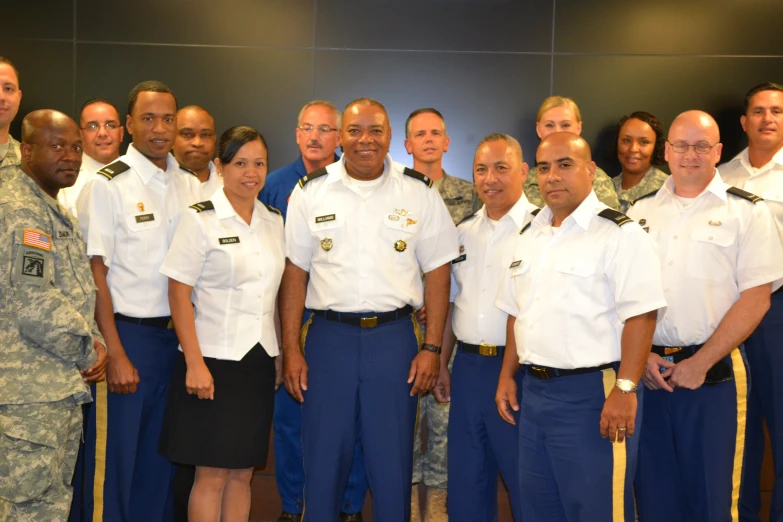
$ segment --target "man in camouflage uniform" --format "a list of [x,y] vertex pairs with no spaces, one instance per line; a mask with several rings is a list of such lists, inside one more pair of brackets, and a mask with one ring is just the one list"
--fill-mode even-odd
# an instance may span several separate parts
[[[595,177],[592,185],[593,190],[600,201],[616,211],[620,208],[620,204],[614,184],[611,178],[600,168],[596,166]],[[545,207],[545,203],[540,190],[537,179],[537,168],[534,167],[530,169],[528,177],[524,185],[524,192],[529,202],[541,208]]]
[[18,74],[12,63],[0,55],[0,184],[14,172],[20,163],[20,154],[19,143],[10,134],[10,125],[17,113],[21,102],[22,92],[19,88]]
[[[439,522],[448,520],[446,512],[447,468],[447,432],[450,392],[450,360],[441,360],[439,381],[432,393],[422,396],[419,402],[419,417],[414,441],[413,488],[411,500],[411,522],[420,522],[420,509],[418,499],[418,483],[423,481],[427,489],[427,498],[425,522]],[[414,157],[413,168],[432,179],[442,198],[455,224],[476,212],[482,206],[473,183],[446,174],[442,167],[442,158],[449,145],[445,122],[440,112],[430,107],[413,111],[406,122],[406,151]],[[428,431],[427,451],[422,454],[421,431],[426,420]],[[420,321],[424,321],[427,314],[423,311],[416,315]],[[452,302],[447,317],[451,317]],[[450,355],[453,350],[443,350]]]
[[22,125],[21,166],[4,185],[0,202],[0,370],[0,521],[67,521],[72,495],[71,483],[82,426],[81,404],[90,400],[88,384],[104,378],[106,355],[93,317],[96,291],[86,256],[85,246],[74,220],[56,200],[59,189],[74,184],[81,162],[81,140],[78,126],[66,115],[53,111],[36,111],[27,116]]

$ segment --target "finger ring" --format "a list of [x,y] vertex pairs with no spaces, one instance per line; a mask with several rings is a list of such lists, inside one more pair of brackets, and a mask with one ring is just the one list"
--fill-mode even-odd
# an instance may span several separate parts
[[625,427],[621,427],[617,429],[620,431],[626,431],[626,428]]

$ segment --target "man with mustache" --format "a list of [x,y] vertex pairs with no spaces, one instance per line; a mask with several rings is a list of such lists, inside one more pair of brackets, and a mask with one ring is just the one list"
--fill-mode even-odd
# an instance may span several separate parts
[[209,199],[213,193],[223,185],[222,179],[216,170],[213,161],[216,145],[216,134],[214,117],[205,109],[196,105],[190,105],[179,110],[177,114],[177,130],[172,153],[182,169],[190,173],[195,174],[201,183],[202,199]]
[[5,184],[0,195],[0,360],[0,462],[0,520],[66,520],[71,503],[72,493],[70,485],[78,450],[82,424],[81,404],[91,401],[88,385],[104,379],[106,352],[94,318],[95,294],[84,244],[72,219],[56,201],[58,190],[74,184],[82,161],[81,138],[77,124],[64,114],[49,110],[40,110],[29,114],[22,122],[21,166]]
[[[300,111],[295,131],[297,144],[300,150],[300,156],[295,162],[270,173],[259,197],[262,202],[280,210],[285,220],[287,213],[288,201],[295,186],[307,174],[318,170],[338,160],[335,150],[340,144],[341,113],[331,102],[324,100],[314,100],[304,105]],[[301,430],[301,405],[282,386],[276,393],[273,422],[274,430],[274,444],[276,483],[284,506],[278,522],[301,521],[304,500],[304,469],[302,459]],[[341,522],[357,522],[362,520],[362,511],[367,489],[367,481],[360,441],[357,440],[352,468],[343,498],[341,512]],[[278,357],[275,362],[281,365],[283,357]]]
[[168,230],[187,206],[198,201],[200,189],[197,177],[182,170],[170,154],[175,135],[177,103],[173,92],[160,81],[145,81],[133,88],[129,94],[126,126],[133,139],[125,156],[98,171],[98,176],[88,181],[78,202],[79,226],[87,242],[87,251],[98,292],[95,317],[107,344],[109,359],[106,384],[97,386],[95,406],[86,435],[86,455],[98,456],[85,462],[88,478],[84,505],[87,518],[109,522],[170,520],[172,507],[170,489],[174,466],[158,452],[158,439],[178,344],[171,322],[168,295],[168,280],[158,271],[168,248]]
[[12,63],[7,58],[0,56],[0,187],[5,178],[16,172],[16,168],[21,162],[20,144],[10,134],[10,124],[16,116],[21,102],[22,92],[19,88],[19,81],[18,72]]
[[[783,292],[772,293],[769,310],[755,331],[745,342],[746,354],[752,375],[752,383],[748,403],[745,466],[743,486],[740,499],[740,518],[744,521],[758,522],[761,507],[760,490],[760,476],[765,444],[763,428],[765,420],[769,430],[773,456],[775,481],[771,506],[770,520],[783,521],[783,420],[783,353],[780,348],[780,340],[783,336]],[[750,88],[745,97],[745,110],[740,122],[748,138],[748,147],[729,162],[720,167],[721,175],[726,183],[761,196],[775,218],[778,234],[783,241],[783,84],[763,83]]]
[[[427,488],[425,522],[444,522],[448,520],[446,509],[447,482],[447,430],[449,414],[450,386],[450,362],[453,351],[453,343],[445,343],[441,355],[440,375],[434,391],[421,397],[419,405],[419,416],[414,443],[413,484],[411,500],[412,522],[420,521],[420,511],[418,493],[418,483],[423,482]],[[447,134],[445,121],[441,113],[433,108],[423,108],[412,112],[406,122],[405,148],[413,157],[413,168],[430,178],[447,207],[455,225],[478,210],[481,205],[473,183],[447,174],[443,168],[443,156],[448,150],[450,140]],[[426,453],[421,451],[421,436],[425,420],[428,433]],[[426,318],[423,310],[419,315]],[[449,318],[452,307],[450,303]]]
[[58,195],[58,200],[73,216],[77,218],[77,201],[87,181],[96,175],[98,170],[104,166],[118,159],[120,155],[120,147],[124,134],[124,130],[120,121],[119,111],[110,101],[100,98],[93,98],[83,104],[80,114],[80,125],[84,148],[81,168],[75,184],[60,191]]

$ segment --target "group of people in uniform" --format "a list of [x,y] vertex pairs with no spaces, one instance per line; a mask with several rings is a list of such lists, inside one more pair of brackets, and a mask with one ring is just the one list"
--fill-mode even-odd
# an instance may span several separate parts
[[[83,104],[78,123],[56,110],[37,110],[23,117],[20,144],[8,132],[22,100],[18,73],[9,59],[0,59],[0,520],[231,521],[249,519],[252,468],[265,465],[271,430],[283,521],[359,521],[369,488],[375,521],[490,522],[498,519],[498,478],[508,487],[514,521],[760,521],[759,479],[767,421],[776,468],[771,520],[783,520],[783,435],[778,431],[783,307],[783,86],[767,82],[749,90],[741,122],[749,147],[719,168],[722,149],[718,125],[705,111],[682,112],[667,129],[649,112],[634,112],[619,119],[615,147],[623,171],[613,179],[597,167],[581,131],[581,113],[572,99],[553,95],[541,104],[535,128],[542,142],[529,160],[516,139],[505,133],[488,134],[475,148],[471,183],[445,173],[442,160],[450,145],[444,116],[434,108],[416,109],[405,122],[405,149],[414,159],[410,169],[389,156],[392,131],[385,106],[370,97],[351,101],[342,112],[325,99],[308,102],[299,113],[295,133],[301,154],[295,162],[267,175],[269,147],[257,129],[233,126],[218,137],[211,113],[199,106],[178,107],[174,93],[160,81],[141,82],[130,91],[124,124],[114,104],[98,97]],[[132,139],[124,156],[119,151],[126,129]]]

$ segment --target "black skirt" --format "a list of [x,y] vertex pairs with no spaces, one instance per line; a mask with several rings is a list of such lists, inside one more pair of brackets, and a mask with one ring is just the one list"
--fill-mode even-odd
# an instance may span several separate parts
[[274,401],[275,359],[267,354],[261,345],[257,344],[239,361],[222,360],[205,357],[204,360],[213,378],[215,386],[214,400],[204,400],[188,394],[185,386],[186,366],[183,353],[179,353],[172,376],[159,444],[159,452],[174,463],[229,469],[242,469],[265,465],[267,456]]

